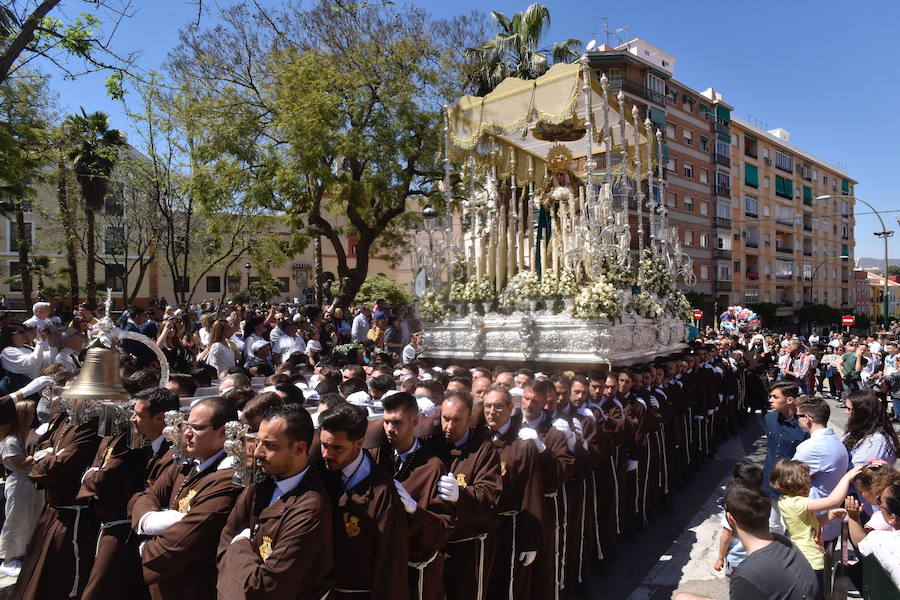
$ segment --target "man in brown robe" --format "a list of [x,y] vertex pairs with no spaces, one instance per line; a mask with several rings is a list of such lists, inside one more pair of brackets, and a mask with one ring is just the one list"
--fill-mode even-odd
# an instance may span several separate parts
[[611,559],[616,556],[619,537],[624,530],[626,513],[625,506],[625,475],[627,463],[626,451],[624,447],[627,424],[622,406],[618,399],[618,373],[612,372],[607,374],[597,373],[590,376],[590,408],[596,417],[598,436],[605,438],[605,443],[608,449],[604,460],[600,461],[593,481],[597,503],[595,523],[595,545],[599,544],[598,558]]
[[93,459],[101,440],[97,433],[98,420],[94,418],[77,424],[64,412],[51,421],[47,430],[38,441],[32,469],[28,477],[46,492],[46,504],[35,528],[12,598],[16,600],[38,600],[76,598],[80,596],[89,575],[94,556],[98,526],[94,515],[87,505],[76,500],[82,475]]
[[[161,463],[171,463],[171,455],[168,451],[169,443],[163,439],[164,412],[179,409],[179,399],[175,393],[166,389],[151,389],[137,393],[132,420],[139,436],[151,445],[130,449],[126,433],[104,437],[91,466],[83,477],[79,500],[89,501],[100,523],[100,528],[94,564],[82,596],[82,600],[104,600],[108,598],[128,596],[134,600],[149,598],[149,592],[144,583],[138,551],[137,536],[133,535],[127,507],[132,497],[145,489],[149,467],[155,468]],[[161,459],[168,454],[168,460]]]
[[225,455],[223,448],[226,439],[225,424],[238,418],[232,403],[219,397],[200,400],[191,410],[184,432],[185,452],[194,459],[191,463],[183,465],[173,463],[152,485],[135,500],[132,510],[132,523],[137,533],[150,537],[140,546],[144,579],[154,600],[204,600],[216,597],[216,553],[220,535],[241,488],[233,483],[232,458]]
[[577,443],[575,434],[562,419],[554,420],[546,410],[549,399],[551,409],[555,403],[555,390],[547,380],[530,380],[523,385],[522,405],[523,425],[519,433],[520,439],[527,439],[534,443],[539,452],[544,496],[544,536],[543,547],[553,549],[538,557],[533,579],[532,598],[559,599],[565,585],[563,540],[565,535],[565,515],[564,486],[574,473],[575,462],[574,453]]
[[288,405],[271,409],[260,423],[255,454],[263,471],[272,477],[244,489],[233,508],[220,538],[218,552],[218,597],[230,600],[244,598],[318,600],[329,597],[334,585],[334,552],[331,522],[331,502],[315,468],[310,468],[308,452],[313,436],[313,424],[309,413],[300,406]]
[[414,600],[439,600],[443,592],[444,547],[452,531],[455,515],[451,504],[439,496],[438,487],[440,478],[447,474],[446,465],[414,436],[420,419],[417,401],[413,395],[400,392],[383,397],[384,416],[383,421],[386,443],[372,450],[372,459],[387,472],[392,474],[401,499],[408,514],[410,554],[408,560],[410,598]]
[[473,402],[470,393],[463,391],[446,392],[441,409],[441,424],[443,436],[436,436],[431,439],[435,453],[446,463],[449,473],[438,482],[442,497],[454,503],[457,517],[456,524],[446,548],[447,559],[445,564],[444,585],[447,600],[478,600],[484,598],[487,574],[491,572],[492,561],[491,548],[486,542],[489,534],[497,527],[495,512],[501,489],[501,475],[500,460],[484,428],[471,428]]
[[499,455],[501,468],[502,489],[496,511],[500,519],[499,527],[493,536],[494,562],[488,580],[487,599],[492,600],[530,598],[533,564],[539,552],[548,552],[548,548],[542,548],[543,504],[543,491],[539,459],[535,445],[519,438],[518,433],[521,426],[521,415],[512,415],[513,409],[512,397],[506,387],[495,384],[483,395],[484,414],[494,446]]
[[319,413],[320,441],[322,461],[317,467],[332,500],[332,519],[335,556],[335,598],[350,600],[405,600],[409,597],[407,569],[404,558],[409,556],[409,537],[407,516],[391,476],[376,464],[363,448],[368,425],[366,409],[343,402]]

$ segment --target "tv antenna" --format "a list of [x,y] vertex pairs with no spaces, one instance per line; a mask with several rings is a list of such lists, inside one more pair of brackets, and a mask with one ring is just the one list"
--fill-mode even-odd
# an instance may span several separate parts
[[599,17],[603,22],[603,27],[600,31],[606,36],[606,44],[610,46],[610,36],[614,37],[617,41],[617,45],[620,45],[625,42],[624,37],[619,35],[628,31],[628,27],[624,26],[614,29],[610,29],[608,23],[608,18],[604,17]]

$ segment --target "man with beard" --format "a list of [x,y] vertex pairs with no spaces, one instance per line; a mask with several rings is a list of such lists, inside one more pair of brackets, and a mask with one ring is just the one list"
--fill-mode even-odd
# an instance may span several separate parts
[[471,428],[472,398],[467,392],[453,391],[445,394],[441,410],[441,424],[443,436],[432,436],[432,449],[447,467],[449,473],[439,480],[439,496],[454,504],[457,520],[445,551],[447,556],[445,564],[444,585],[447,600],[470,600],[484,596],[486,576],[491,572],[492,560],[490,549],[485,543],[488,536],[497,526],[495,512],[501,489],[501,471],[499,457],[484,429]]
[[551,415],[555,408],[555,391],[549,382],[541,380],[531,380],[524,383],[521,407],[524,425],[519,432],[519,437],[534,443],[539,452],[544,490],[545,525],[543,547],[558,550],[543,553],[536,564],[533,582],[534,596],[538,598],[557,598],[565,583],[564,552],[560,552],[565,530],[565,520],[564,484],[573,476],[575,463],[574,452],[577,442],[576,436],[567,422],[561,419],[554,420]]
[[634,520],[631,524],[642,530],[646,520],[644,497],[647,459],[648,425],[652,423],[652,417],[648,418],[648,410],[646,402],[636,394],[633,388],[635,377],[630,370],[622,370],[618,377],[619,391],[618,398],[622,404],[627,426],[628,435],[625,442],[628,458],[626,473],[627,501],[625,512],[632,516]]
[[248,486],[240,495],[221,534],[218,549],[218,592],[220,598],[250,598],[319,600],[329,595],[334,585],[334,551],[331,524],[331,507],[330,500],[316,469],[310,469],[308,452],[313,436],[313,423],[308,411],[296,405],[282,405],[271,410],[261,421],[254,453],[262,469],[269,477],[260,483]]
[[335,589],[337,599],[405,600],[409,597],[406,565],[395,557],[407,557],[409,552],[409,535],[406,515],[392,478],[374,462],[363,446],[368,426],[367,415],[364,408],[346,403],[340,403],[319,414],[320,440],[322,462],[317,466],[331,496],[333,533],[336,560]]
[[96,558],[81,599],[103,599],[128,595],[134,598],[150,597],[143,579],[136,537],[131,532],[128,506],[133,496],[146,488],[148,480],[158,478],[158,472],[173,461],[168,443],[162,435],[165,411],[179,410],[179,400],[175,393],[167,389],[158,388],[137,393],[132,419],[140,439],[150,442],[147,447],[130,448],[127,433],[104,437],[92,465],[83,477],[78,499],[89,501],[100,522],[100,533],[96,548]]
[[81,476],[94,458],[101,439],[97,434],[98,421],[96,417],[79,423],[66,413],[61,413],[51,422],[47,430],[38,441],[29,478],[46,492],[46,503],[36,526],[12,596],[16,600],[37,600],[74,597],[79,597],[90,573],[97,539],[98,525],[93,512],[88,509],[86,502],[77,500]]
[[419,407],[415,397],[406,393],[395,393],[384,398],[383,426],[387,443],[371,451],[373,460],[394,478],[394,483],[408,515],[409,537],[408,576],[410,598],[414,600],[439,600],[442,594],[444,557],[442,551],[451,533],[455,518],[451,503],[440,497],[438,489],[441,477],[448,473],[442,461],[417,439],[415,433],[420,421]]
[[232,404],[218,396],[201,400],[193,406],[184,429],[185,453],[193,459],[189,464],[173,464],[144,492],[135,500],[132,510],[132,523],[136,533],[147,537],[140,550],[145,581],[154,600],[186,599],[201,600],[216,598],[216,550],[221,532],[240,490],[233,482],[233,461],[224,452],[226,422],[238,420]]
[[513,415],[512,399],[506,387],[495,384],[486,392],[484,402],[485,416],[494,446],[500,457],[502,488],[497,510],[500,522],[497,532],[492,537],[495,550],[494,565],[489,577],[487,596],[489,600],[530,598],[532,565],[539,552],[550,552],[547,548],[542,549],[543,491],[538,453],[535,445],[518,437],[521,424],[521,415]]

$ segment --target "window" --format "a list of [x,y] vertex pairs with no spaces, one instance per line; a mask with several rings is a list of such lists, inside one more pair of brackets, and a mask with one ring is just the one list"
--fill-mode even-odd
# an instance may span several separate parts
[[745,212],[749,215],[758,216],[758,200],[755,196],[747,195],[745,197]]
[[751,288],[747,287],[749,288],[745,288],[744,295],[745,293],[745,304],[751,304],[758,303],[759,299],[759,288]]
[[685,196],[683,202],[684,206],[684,210],[688,212],[694,212],[693,199],[690,197]]
[[666,206],[670,208],[677,208],[677,197],[675,192],[667,192]]
[[841,235],[843,239],[848,239],[849,237],[849,228],[848,224],[842,222],[841,227]]
[[731,236],[725,235],[717,235],[716,244],[717,249],[724,250],[732,250],[732,240]]
[[756,166],[745,163],[744,166],[744,175],[745,185],[756,188],[758,188],[759,184],[758,177],[758,169]]
[[685,246],[694,246],[694,232],[691,230],[684,230],[684,242]]
[[106,226],[104,234],[104,245],[105,253],[111,255],[117,255],[125,253],[126,245],[124,227],[114,226]]
[[764,176],[763,179],[763,188],[765,189],[769,189],[770,187],[770,179],[768,176]]
[[756,138],[752,136],[744,134],[744,154],[755,159],[758,155],[758,144]]
[[720,201],[715,203],[716,217],[724,219],[731,219],[732,215],[731,212],[731,204],[728,202]]
[[209,293],[221,293],[221,276],[206,276],[206,291]]
[[664,81],[660,78],[649,73],[646,76],[646,86],[648,90],[660,96],[664,96],[666,92],[666,87]]
[[722,140],[721,136],[715,140],[715,153],[721,156],[730,157],[730,149],[729,142]]
[[793,199],[793,181],[783,178],[780,176],[776,176],[776,182],[775,191],[776,195],[784,198]]
[[794,264],[792,260],[776,259],[775,263],[776,267],[776,271],[775,273],[776,277],[792,277],[794,273]]
[[692,131],[685,129],[683,131],[683,139],[685,144],[689,145],[693,145]]
[[709,216],[709,203],[704,201],[699,202],[700,214],[703,216]]
[[108,216],[122,216],[124,213],[124,193],[122,183],[115,182],[110,184],[110,188],[104,198],[104,213]]
[[791,155],[783,153],[777,150],[775,152],[775,166],[778,168],[788,172],[793,172],[793,159]]
[[765,217],[769,217],[770,215],[770,210],[769,205],[764,205],[763,208],[763,212]]
[[668,123],[665,128],[666,134],[666,138],[675,141],[676,139],[676,128],[674,124]]
[[104,265],[105,286],[115,292],[119,292],[123,291],[124,285],[124,281],[125,269],[124,265],[112,264]]
[[176,292],[183,292],[185,293],[190,292],[190,281],[188,277],[184,276],[180,276],[174,283],[174,287]]
[[19,292],[23,291],[22,283],[19,277],[21,274],[20,263],[16,261],[10,261],[8,264],[10,280],[10,291],[15,291]]
[[702,168],[699,171],[699,179],[701,183],[708,183],[709,177],[709,173],[708,169]]
[[841,201],[841,213],[842,217],[848,217],[850,213],[849,203],[845,201]]
[[729,281],[732,279],[731,265],[718,265],[718,280]]
[[704,137],[705,136],[700,136],[700,149],[705,152],[709,152],[708,138]]
[[700,233],[699,236],[699,245],[701,248],[705,248],[709,247],[709,237],[707,233]]
[[709,278],[709,269],[708,265],[700,265],[700,279],[703,280],[708,280]]
[[675,159],[671,158],[667,161],[666,166],[666,170],[670,172],[675,172],[676,170],[676,163]]
[[720,186],[726,188],[731,188],[731,178],[729,173],[721,171],[715,171],[716,180],[715,182],[717,186]]
[[[10,220],[8,223],[8,229],[9,233],[8,238],[9,241],[8,252],[18,252],[19,250],[18,244],[17,227],[15,221]],[[34,223],[25,222],[26,238],[29,250],[32,246],[34,234]]]
[[812,279],[813,269],[811,261],[803,261],[802,266],[802,277],[805,279]]
[[686,163],[685,163],[683,167],[683,173],[684,177],[689,179],[693,179],[693,165]]
[[622,74],[621,69],[617,67],[613,67],[608,70],[607,73],[608,78],[612,79],[613,78],[621,78]]

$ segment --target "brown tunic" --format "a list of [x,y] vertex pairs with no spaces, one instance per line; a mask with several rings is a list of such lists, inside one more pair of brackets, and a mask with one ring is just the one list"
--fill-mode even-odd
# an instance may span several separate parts
[[442,500],[438,494],[437,487],[439,478],[447,472],[446,467],[441,460],[434,455],[431,450],[420,442],[416,450],[412,452],[398,469],[395,464],[393,448],[388,444],[372,450],[373,460],[402,484],[408,493],[416,500],[418,507],[415,513],[408,515],[410,553],[408,575],[411,598],[423,600],[439,600],[443,591],[444,548],[452,532],[455,521],[455,512],[451,503]]
[[501,473],[499,457],[484,429],[469,429],[466,441],[458,446],[451,445],[441,436],[432,438],[433,450],[444,462],[460,484],[459,499],[456,503],[457,522],[446,549],[447,559],[445,566],[444,586],[447,600],[470,600],[479,596],[479,585],[484,591],[487,574],[491,572],[492,564],[491,548],[486,542],[487,535],[497,527],[497,518],[495,512],[501,489]]
[[48,455],[36,461],[29,476],[40,487],[45,489],[47,502],[35,528],[12,598],[19,600],[39,600],[78,597],[83,589],[91,569],[97,537],[97,523],[92,511],[76,501],[82,475],[93,459],[101,440],[97,433],[97,420],[93,419],[77,427],[70,424],[66,415],[62,414],[52,421],[48,430],[38,442],[39,448],[53,448]]
[[363,451],[371,467],[370,474],[347,491],[341,481],[341,472],[329,472],[321,462],[316,466],[332,498],[332,516],[335,557],[335,589],[337,598],[383,600],[404,600],[408,599],[407,564],[397,558],[409,556],[409,534],[406,514],[391,477],[373,462],[367,451]]
[[201,472],[197,473],[195,464],[183,465],[173,464],[144,492],[135,500],[132,510],[132,524],[135,528],[145,513],[158,510],[173,509],[186,513],[183,519],[145,542],[141,556],[144,578],[154,600],[204,600],[216,597],[216,552],[222,529],[241,489],[232,483],[233,469],[217,467],[228,465],[224,452],[220,458]]
[[494,433],[493,445],[500,458],[502,488],[497,508],[500,524],[494,536],[494,562],[488,578],[488,588],[486,598],[490,600],[529,598],[531,587],[533,563],[524,568],[518,554],[530,551],[547,552],[542,543],[543,509],[544,500],[540,466],[537,449],[532,442],[518,439],[518,432],[521,426],[521,415],[514,415],[505,434]]
[[[276,486],[271,478],[243,490],[229,516],[219,542],[218,553],[218,597],[224,600],[259,598],[269,600],[318,600],[329,597],[334,585],[334,552],[331,523],[331,502],[315,468],[308,468],[298,486],[269,505]],[[235,535],[249,527],[252,536],[232,542]]]
[[101,525],[94,564],[82,596],[83,600],[95,598],[99,600],[127,595],[135,599],[149,597],[142,575],[137,545],[128,543],[131,532],[131,522],[128,517],[127,504],[133,494],[143,490],[144,469],[150,454],[149,448],[130,449],[124,434],[103,437],[90,469],[84,475],[78,497],[80,501],[89,502]]

